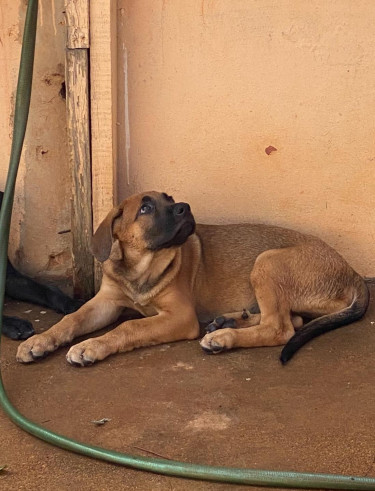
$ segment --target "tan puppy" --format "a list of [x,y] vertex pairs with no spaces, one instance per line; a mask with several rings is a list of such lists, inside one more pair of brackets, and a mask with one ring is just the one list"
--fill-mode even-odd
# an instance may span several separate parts
[[145,318],[126,321],[105,335],[83,341],[71,347],[67,355],[68,362],[75,365],[89,365],[114,353],[129,351],[135,348],[199,337],[199,322],[213,321],[208,327],[208,332],[200,342],[205,351],[215,353],[231,348],[282,345],[287,343],[282,352],[281,361],[287,362],[301,346],[316,336],[359,319],[366,311],[369,299],[368,291],[363,279],[353,270],[337,252],[317,238],[279,227],[254,224],[229,225],[225,226],[196,225],[188,204],[176,202],[165,193],[150,192],[132,196],[111,211],[93,236],[93,251],[96,258],[103,263],[103,279],[99,293],[76,312],[68,315],[46,332],[33,336],[18,347],[17,361],[28,363],[42,357],[79,336],[88,334],[116,321],[124,309],[129,307],[140,312]]

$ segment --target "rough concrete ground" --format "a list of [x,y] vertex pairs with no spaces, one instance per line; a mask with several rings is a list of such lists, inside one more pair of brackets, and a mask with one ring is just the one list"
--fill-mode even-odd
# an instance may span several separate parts
[[[41,362],[25,366],[15,362],[17,342],[2,338],[1,369],[9,397],[22,414],[51,430],[81,441],[119,451],[146,456],[158,456],[190,462],[227,466],[375,476],[375,439],[374,434],[375,368],[374,357],[375,335],[375,304],[373,300],[364,320],[318,338],[301,350],[287,366],[282,367],[277,359],[281,348],[264,348],[234,351],[215,356],[204,355],[196,341],[182,342],[143,349],[112,357],[91,367],[75,368],[65,362],[65,347]],[[0,411],[0,466],[8,466],[0,474],[0,489],[5,490],[142,490],[205,491],[231,489],[262,489],[173,478],[147,473],[93,460],[55,448],[29,435],[17,427]],[[61,317],[54,313],[28,304],[7,302],[6,313],[31,319],[38,331],[45,330]],[[91,422],[103,418],[111,420],[98,427]]]

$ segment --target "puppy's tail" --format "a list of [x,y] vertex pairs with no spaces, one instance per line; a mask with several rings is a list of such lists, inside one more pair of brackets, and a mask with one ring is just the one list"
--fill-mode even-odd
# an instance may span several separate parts
[[369,302],[369,291],[364,281],[361,281],[351,305],[341,311],[323,316],[315,319],[309,322],[302,328],[294,334],[284,347],[280,356],[280,360],[283,364],[287,363],[300,348],[315,337],[353,322],[360,319],[366,312]]

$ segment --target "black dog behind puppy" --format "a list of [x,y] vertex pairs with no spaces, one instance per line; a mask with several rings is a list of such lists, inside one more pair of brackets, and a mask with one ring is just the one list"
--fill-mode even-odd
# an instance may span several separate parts
[[[44,285],[37,282],[29,277],[22,274],[14,268],[8,258],[7,263],[6,278],[5,295],[17,300],[33,303],[52,309],[60,313],[67,314],[71,313],[77,310],[84,302],[72,299],[59,290],[57,287]],[[12,339],[27,339],[35,333],[31,322],[17,317],[12,317],[3,315],[3,326],[2,333],[6,336]],[[2,203],[3,193],[0,191],[0,208]]]

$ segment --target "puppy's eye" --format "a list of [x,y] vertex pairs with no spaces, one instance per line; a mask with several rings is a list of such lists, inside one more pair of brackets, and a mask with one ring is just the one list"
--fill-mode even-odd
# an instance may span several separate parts
[[144,203],[140,208],[140,214],[147,214],[152,212],[154,207],[152,203]]

